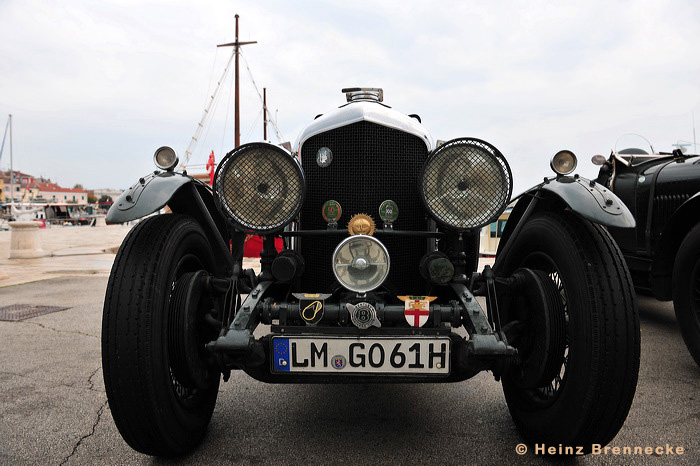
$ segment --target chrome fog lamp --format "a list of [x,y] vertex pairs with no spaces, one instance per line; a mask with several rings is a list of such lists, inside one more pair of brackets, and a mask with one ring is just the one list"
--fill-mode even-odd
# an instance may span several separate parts
[[172,170],[176,166],[179,161],[179,159],[174,149],[167,146],[163,146],[156,150],[154,156],[154,162],[157,167],[163,170]]
[[510,168],[502,154],[493,146],[487,142],[472,138],[450,140],[434,150],[425,162],[421,176],[421,198],[426,209],[437,222],[453,230],[464,231],[479,228],[492,222],[502,213],[510,199],[512,191],[512,177]]
[[567,175],[571,173],[576,169],[577,163],[577,159],[574,153],[570,151],[566,150],[561,150],[555,154],[552,158],[550,162],[550,166],[554,172],[560,175]]
[[335,250],[332,257],[332,266],[334,274],[339,283],[349,290],[360,293],[365,293],[380,287],[388,276],[390,265],[390,259],[386,247],[377,239],[371,236],[361,235],[353,235],[342,241]]
[[241,146],[228,153],[222,160],[217,169],[214,182],[215,199],[222,214],[241,230],[259,234],[263,234],[281,230],[296,217],[302,205],[305,192],[305,179],[300,165],[289,152],[278,146],[267,143],[249,143]]

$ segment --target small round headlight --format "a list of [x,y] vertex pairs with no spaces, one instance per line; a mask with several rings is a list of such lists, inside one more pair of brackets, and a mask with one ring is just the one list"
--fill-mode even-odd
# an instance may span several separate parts
[[170,170],[174,168],[177,164],[179,160],[175,150],[167,146],[163,146],[156,150],[154,156],[154,162],[157,167],[163,170]]
[[463,231],[478,228],[493,222],[502,212],[509,201],[512,190],[512,177],[510,169],[504,157],[497,149],[487,142],[471,138],[463,138],[446,142],[435,150],[426,161],[423,168],[421,183],[421,198],[428,212],[440,223],[454,230]]
[[554,172],[560,175],[567,175],[571,173],[576,169],[577,163],[577,159],[574,153],[567,150],[563,150],[556,153],[552,158],[550,162],[550,166]]
[[376,238],[364,235],[354,235],[345,239],[338,245],[333,254],[332,264],[334,275],[340,284],[349,290],[361,293],[371,291],[382,285],[388,275],[390,266],[390,259],[386,247]]
[[300,210],[305,192],[305,181],[301,167],[289,152],[278,146],[267,143],[251,143],[240,146],[226,155],[220,163],[215,176],[214,187],[217,204],[223,215],[228,218],[239,228],[245,231],[263,234],[280,230],[293,220]]

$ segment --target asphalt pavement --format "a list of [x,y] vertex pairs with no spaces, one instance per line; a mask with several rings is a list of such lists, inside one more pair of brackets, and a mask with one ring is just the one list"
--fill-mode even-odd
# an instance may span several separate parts
[[[21,266],[1,256],[3,245],[0,235],[0,270],[12,277],[0,280],[0,307],[15,304],[58,306],[64,310],[17,322],[0,321],[0,464],[427,464],[532,464],[552,462],[530,451],[520,456],[515,449],[522,441],[511,419],[500,386],[487,372],[457,384],[359,385],[268,385],[236,372],[222,387],[207,437],[197,450],[185,458],[165,461],[131,451],[119,435],[106,402],[100,356],[101,309],[112,255],[109,243],[129,229],[114,235],[101,246],[75,254],[53,255],[88,264],[89,275],[56,263],[54,273],[41,274],[33,270],[33,279],[16,282]],[[566,460],[578,464],[700,464],[700,371],[682,343],[671,304],[639,297],[642,334],[642,353],[640,377],[634,402],[626,423],[609,447],[652,447],[656,452],[642,455],[602,454]],[[682,447],[685,454],[668,456],[668,448]]]

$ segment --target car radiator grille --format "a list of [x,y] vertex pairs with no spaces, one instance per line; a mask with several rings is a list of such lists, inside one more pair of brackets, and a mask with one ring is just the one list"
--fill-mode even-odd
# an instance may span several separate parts
[[653,221],[652,231],[651,232],[652,236],[651,240],[653,245],[659,239],[670,219],[679,207],[691,197],[691,194],[681,193],[676,193],[672,194],[660,194],[655,196],[653,202],[653,213],[652,217]]
[[[425,143],[416,136],[369,122],[358,122],[313,136],[303,143],[301,157],[307,185],[306,199],[300,214],[300,228],[306,230],[319,230],[328,228],[322,217],[322,205],[330,199],[340,203],[343,212],[337,228],[346,230],[349,219],[355,214],[366,213],[374,219],[378,229],[383,228],[378,213],[381,202],[390,198],[398,204],[399,214],[394,230],[413,230],[426,231],[428,218],[419,198],[419,178],[421,169],[428,153]],[[424,237],[380,237],[389,251],[391,264],[386,284],[394,293],[417,294],[424,290],[418,267],[421,257],[426,253],[427,241]],[[331,263],[332,253],[343,236],[319,237],[315,236],[300,239],[300,249],[305,261],[305,271],[301,279],[301,292],[321,292],[330,289],[335,283]],[[328,147],[333,153],[331,164],[324,169],[316,163],[316,154],[321,147]]]

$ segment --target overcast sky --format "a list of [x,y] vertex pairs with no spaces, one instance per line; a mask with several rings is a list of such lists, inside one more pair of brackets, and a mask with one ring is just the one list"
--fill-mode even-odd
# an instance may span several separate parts
[[[151,155],[158,146],[170,145],[183,155],[200,120],[205,104],[232,51],[215,45],[234,41],[234,14],[240,14],[240,39],[258,41],[242,50],[258,86],[268,88],[268,107],[275,113],[283,138],[293,142],[300,130],[318,114],[327,112],[344,102],[341,87],[383,87],[386,103],[405,113],[418,113],[436,140],[472,136],[490,141],[506,155],[513,169],[516,193],[549,175],[549,158],[560,149],[572,149],[579,157],[579,173],[591,177],[596,171],[589,161],[593,154],[607,155],[621,134],[633,132],[647,137],[657,150],[669,151],[680,140],[693,141],[693,114],[700,125],[700,4],[697,0],[617,1],[383,1],[165,1],[82,1],[0,0],[0,119],[3,129],[9,113],[13,115],[14,168],[34,175],[48,177],[68,188],[79,182],[87,188],[124,188],[154,168]],[[202,136],[191,164],[204,164],[212,149],[218,159],[233,146],[231,80],[225,82],[211,124]],[[262,140],[261,105],[245,67],[241,67],[241,142]],[[0,167],[9,168],[9,150],[6,144]]]

